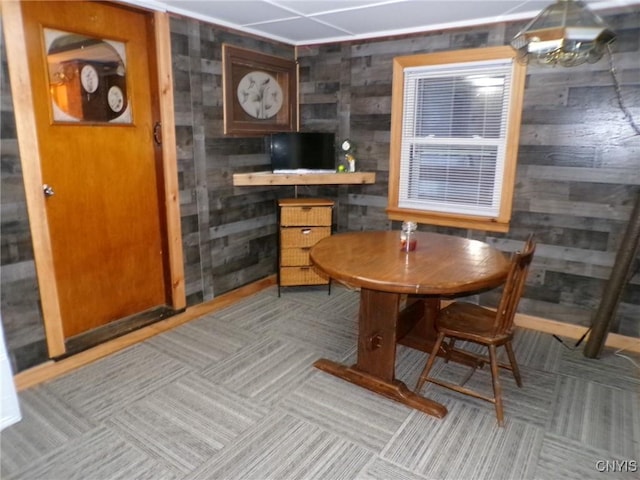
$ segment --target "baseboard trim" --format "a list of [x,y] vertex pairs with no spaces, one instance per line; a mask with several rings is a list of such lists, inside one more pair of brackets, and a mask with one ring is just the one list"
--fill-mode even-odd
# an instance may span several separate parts
[[[198,318],[224,308],[264,289],[277,284],[277,277],[273,275],[222,295],[210,301],[187,308],[184,313],[179,314],[104,343],[95,347],[59,361],[50,361],[18,373],[14,377],[17,391],[22,391],[70,372],[83,366]],[[560,322],[518,313],[514,321],[517,326],[573,339],[580,339],[586,330],[583,326],[567,324]],[[611,333],[607,337],[606,346],[631,352],[640,353],[640,338],[629,337],[617,334]]]
[[14,382],[18,391],[27,389],[65,374],[90,363],[136,344],[154,336],[172,329],[207,314],[213,313],[256,293],[277,283],[277,275],[272,275],[219,296],[210,301],[187,308],[184,312],[160,321],[104,343],[67,358],[57,361],[49,361],[18,373],[14,377]]
[[[558,321],[522,314],[516,314],[514,323],[520,327],[531,329],[560,336],[578,340],[586,333],[588,327],[564,323]],[[631,337],[613,333],[608,333],[605,346],[630,352],[640,353],[640,338]],[[587,341],[589,337],[588,333],[583,342]]]

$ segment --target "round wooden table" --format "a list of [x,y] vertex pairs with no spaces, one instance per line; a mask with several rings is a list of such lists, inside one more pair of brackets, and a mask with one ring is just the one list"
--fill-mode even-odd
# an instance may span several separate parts
[[400,231],[369,231],[337,234],[320,240],[311,250],[310,259],[315,266],[335,280],[350,286],[360,288],[358,359],[355,365],[347,366],[325,359],[318,360],[314,365],[320,369],[368,389],[440,418],[447,414],[444,406],[410,391],[403,382],[395,379],[396,346],[398,342],[425,351],[430,351],[434,336],[433,319],[438,312],[441,296],[463,296],[500,286],[506,279],[510,264],[509,260],[502,252],[480,241],[432,233],[416,232],[417,248],[412,252],[403,252],[400,247]]

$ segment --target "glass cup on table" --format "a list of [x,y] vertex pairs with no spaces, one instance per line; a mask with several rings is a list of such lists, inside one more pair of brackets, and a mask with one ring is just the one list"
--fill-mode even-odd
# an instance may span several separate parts
[[400,234],[400,238],[401,250],[407,252],[413,251],[416,249],[417,241],[415,233],[417,229],[417,222],[404,221],[402,225],[402,229]]

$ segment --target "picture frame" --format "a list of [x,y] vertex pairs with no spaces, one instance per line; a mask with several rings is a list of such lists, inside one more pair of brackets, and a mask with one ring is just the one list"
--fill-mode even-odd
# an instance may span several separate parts
[[223,98],[224,134],[231,136],[255,136],[278,132],[298,131],[298,106],[297,65],[295,61],[273,56],[223,43]]

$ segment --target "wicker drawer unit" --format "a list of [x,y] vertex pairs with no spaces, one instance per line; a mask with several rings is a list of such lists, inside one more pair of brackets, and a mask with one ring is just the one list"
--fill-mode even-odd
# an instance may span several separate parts
[[312,266],[310,261],[309,254],[310,248],[321,239],[331,235],[333,201],[323,199],[305,198],[295,199],[282,199],[278,201],[280,234],[278,276],[278,286],[321,285],[329,284],[329,278]]

